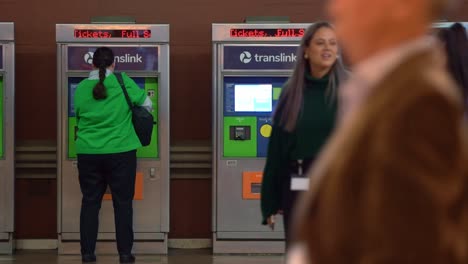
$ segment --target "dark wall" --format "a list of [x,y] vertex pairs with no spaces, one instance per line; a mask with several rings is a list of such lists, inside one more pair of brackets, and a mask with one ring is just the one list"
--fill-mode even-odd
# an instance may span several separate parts
[[57,185],[55,179],[16,179],[15,206],[15,235],[16,239],[57,239]]
[[[236,1],[202,0],[198,1],[186,0],[157,1],[143,0],[132,2],[120,0],[111,1],[107,0],[93,1],[87,0],[75,1],[46,0],[42,1],[24,1],[2,0],[0,6],[3,21],[15,21],[17,45],[16,126],[17,140],[34,139],[56,139],[56,62],[55,23],[88,23],[93,16],[132,16],[140,23],[169,23],[171,27],[171,133],[173,141],[191,139],[210,139],[211,132],[211,22],[241,22],[245,16],[258,15],[287,15],[295,22],[309,22],[322,17],[322,1],[298,0],[287,3],[282,0],[259,0],[255,1],[241,0]],[[191,133],[187,133],[186,127],[197,127]]]
[[[279,0],[238,0],[234,1],[220,0],[180,0],[162,1],[142,0],[131,2],[122,0],[78,1],[45,0],[40,1],[26,1],[0,0],[1,21],[15,21],[17,42],[16,128],[18,140],[31,139],[56,139],[56,62],[55,23],[88,23],[93,16],[132,16],[140,23],[169,23],[171,27],[171,133],[172,141],[199,139],[210,139],[211,132],[211,22],[241,22],[245,16],[261,15],[265,16],[282,15],[289,16],[293,22],[312,22],[326,17],[323,11],[324,0],[293,0],[289,1]],[[468,18],[468,4],[466,1],[451,18],[455,20]],[[197,127],[188,134],[186,127]]]
[[[276,0],[238,0],[234,1],[220,0],[180,0],[162,1],[142,0],[131,2],[122,0],[78,1],[45,0],[41,1],[26,1],[0,0],[0,10],[2,10],[2,21],[15,21],[17,41],[17,100],[16,104],[17,114],[16,125],[17,139],[56,139],[56,68],[55,23],[88,23],[93,16],[119,15],[132,16],[140,23],[169,23],[171,27],[171,136],[174,141],[182,139],[209,139],[211,120],[211,51],[210,47],[211,35],[211,22],[241,22],[245,16],[260,15],[290,15],[292,22],[310,22],[325,18],[323,10],[324,0],[296,0],[292,1]],[[464,2],[456,14],[452,16],[453,20],[468,18],[468,3]],[[190,134],[186,132],[185,127],[197,127]]]
[[212,190],[211,181],[203,179],[191,180],[176,179],[171,181],[170,198],[171,203],[170,210],[170,231],[169,238],[211,238],[212,210],[211,204]]

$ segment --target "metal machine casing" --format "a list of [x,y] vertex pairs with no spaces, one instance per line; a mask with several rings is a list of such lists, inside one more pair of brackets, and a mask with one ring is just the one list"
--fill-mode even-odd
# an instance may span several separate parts
[[[260,189],[273,113],[283,85],[290,75],[295,64],[297,48],[305,31],[310,24],[212,24],[213,64],[213,200],[213,253],[284,253],[284,234],[281,220],[279,217],[274,231],[261,225],[260,196]],[[251,94],[259,94],[257,98],[251,99],[256,96]]]
[[15,163],[15,120],[15,44],[14,23],[0,23],[0,254],[12,254],[14,247],[13,233],[14,231],[14,201],[15,179],[14,165]]

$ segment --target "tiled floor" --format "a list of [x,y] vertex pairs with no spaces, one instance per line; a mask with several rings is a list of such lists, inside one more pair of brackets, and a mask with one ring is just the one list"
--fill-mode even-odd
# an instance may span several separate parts
[[[164,264],[283,264],[283,256],[275,255],[211,255],[210,250],[171,250],[168,256],[160,256],[138,255],[136,257],[137,259],[136,264],[141,263]],[[0,264],[46,264],[50,263],[71,264],[81,264],[81,256],[57,256],[56,251],[19,251],[13,256],[0,255]],[[118,263],[118,255],[104,255],[98,257],[97,263],[105,264]]]

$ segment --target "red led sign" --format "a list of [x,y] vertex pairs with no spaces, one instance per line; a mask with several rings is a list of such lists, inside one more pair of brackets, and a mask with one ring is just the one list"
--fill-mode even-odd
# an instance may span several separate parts
[[279,38],[284,37],[302,37],[305,32],[305,28],[277,28],[275,29],[230,29],[230,37],[237,38],[254,38],[275,37]]
[[79,39],[88,38],[100,39],[101,38],[122,38],[126,39],[145,38],[151,38],[151,30],[143,30],[121,29],[103,30],[99,29],[74,29],[74,37]]

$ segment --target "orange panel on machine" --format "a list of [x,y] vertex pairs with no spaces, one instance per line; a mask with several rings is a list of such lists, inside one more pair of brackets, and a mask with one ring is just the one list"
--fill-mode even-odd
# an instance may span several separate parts
[[[134,200],[143,200],[143,173],[141,172],[137,172],[136,176],[135,185],[135,189]],[[112,200],[112,196],[111,193],[107,193],[107,190],[106,193],[103,198],[103,200]]]
[[259,200],[260,198],[261,182],[262,182],[263,172],[243,172],[243,199]]

